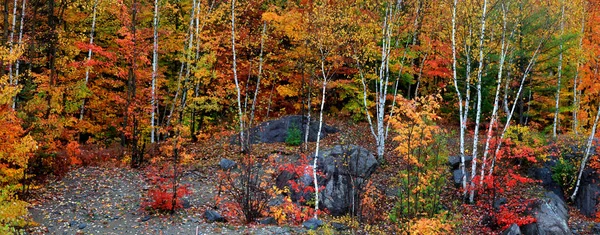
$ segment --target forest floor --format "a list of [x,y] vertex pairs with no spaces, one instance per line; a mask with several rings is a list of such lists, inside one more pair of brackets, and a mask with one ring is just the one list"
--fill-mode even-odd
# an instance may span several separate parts
[[[184,209],[172,214],[150,213],[144,209],[142,204],[152,186],[148,179],[148,170],[153,164],[137,169],[116,165],[78,167],[71,169],[62,179],[51,179],[33,192],[30,209],[31,216],[38,226],[27,229],[28,234],[207,234],[302,234],[308,232],[299,225],[281,225],[275,226],[251,224],[242,226],[240,222],[228,223],[207,223],[203,213],[214,206],[218,185],[219,160],[223,157],[235,159],[236,146],[229,146],[227,137],[234,133],[226,133],[220,138],[216,138],[185,146],[185,151],[193,158],[186,161],[181,170],[181,185],[187,185],[190,192],[184,199]],[[451,213],[457,215],[459,227],[456,231],[466,234],[479,234],[477,228],[481,224],[474,220],[479,215],[468,215],[460,203],[458,191],[449,183],[442,191],[441,202]],[[367,144],[372,142],[366,126],[332,120],[334,126],[343,131],[327,137],[321,143],[324,148],[335,144],[358,143],[373,151],[375,146]],[[390,176],[396,173],[398,166],[388,165],[376,171],[372,178],[373,183],[383,197],[377,204],[379,211],[390,212],[396,187],[391,186]],[[582,216],[575,207],[569,206],[569,227],[577,234],[593,234],[592,229],[596,224],[593,220]],[[300,148],[287,146],[283,144],[258,144],[253,147],[253,155],[262,156],[277,153],[289,156],[300,152]],[[385,226],[396,226],[385,222],[376,224],[386,232]],[[457,144],[448,142],[449,151],[453,152]],[[379,214],[380,220],[386,221],[387,214]],[[447,182],[451,182],[451,175],[449,170]],[[314,143],[310,143],[308,149],[314,149]],[[388,152],[392,154],[393,148],[389,147]],[[356,232],[361,233],[359,228]]]
[[235,226],[225,223],[206,223],[203,216],[204,211],[212,205],[215,192],[217,179],[215,179],[216,174],[200,174],[196,171],[185,171],[181,178],[181,183],[189,185],[190,193],[186,198],[185,209],[177,211],[174,215],[162,214],[151,214],[145,211],[141,205],[142,197],[148,189],[148,185],[140,171],[127,168],[81,167],[71,171],[61,180],[49,182],[47,186],[40,190],[30,209],[33,219],[40,225],[30,229],[30,234],[201,234],[294,234],[301,233],[302,229],[298,227],[252,226]]

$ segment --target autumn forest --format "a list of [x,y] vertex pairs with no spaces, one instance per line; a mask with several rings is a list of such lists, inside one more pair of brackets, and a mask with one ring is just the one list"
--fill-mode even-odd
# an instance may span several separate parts
[[0,234],[32,234],[352,234],[600,234],[600,171],[597,130],[600,114],[600,1],[596,0],[349,0],[254,0],[2,0],[0,10]]

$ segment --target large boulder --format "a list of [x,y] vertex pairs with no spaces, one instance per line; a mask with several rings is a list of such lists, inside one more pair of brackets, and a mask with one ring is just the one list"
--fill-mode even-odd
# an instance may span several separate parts
[[[307,120],[306,116],[293,115],[291,116],[286,116],[279,119],[264,122],[255,127],[251,128],[247,132],[250,136],[250,143],[254,144],[261,143],[281,143],[286,142],[289,130],[296,128],[301,132],[301,140],[303,143],[306,130]],[[312,142],[316,141],[319,128],[319,122],[311,119],[309,130],[308,142]],[[329,134],[339,132],[336,128],[323,124],[322,127],[320,139],[324,138]],[[239,134],[232,136],[230,143],[234,144],[239,144]]]
[[521,235],[522,233],[518,225],[514,223],[511,226],[502,232],[502,235]]
[[569,218],[568,209],[564,201],[551,191],[548,191],[543,198],[541,198],[539,202],[535,203],[533,207],[530,211],[536,220],[537,221],[534,223],[521,226],[521,232],[525,235],[560,235],[573,234],[569,228],[567,223]]
[[334,216],[342,215],[352,211],[353,206],[353,202],[360,202],[360,193],[371,175],[377,168],[378,162],[374,155],[366,149],[362,147],[354,145],[337,145],[332,148],[321,151],[318,156],[318,169],[323,175],[319,180],[319,184],[325,186],[325,189],[320,192],[320,202]]
[[582,174],[581,178],[580,187],[577,195],[574,201],[575,206],[579,209],[582,214],[588,217],[595,217],[596,213],[596,206],[600,200],[600,176],[594,170],[587,168]]
[[538,167],[530,168],[528,171],[529,176],[534,179],[540,180],[541,184],[546,190],[551,191],[556,195],[563,201],[565,201],[563,194],[563,190],[561,186],[552,178],[552,169],[556,164],[556,159],[551,159],[548,161],[546,161],[542,167]]

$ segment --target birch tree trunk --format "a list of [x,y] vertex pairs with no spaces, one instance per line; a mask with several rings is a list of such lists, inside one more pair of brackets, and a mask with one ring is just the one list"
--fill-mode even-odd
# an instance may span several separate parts
[[152,71],[151,94],[151,104],[152,108],[151,115],[151,135],[150,139],[151,143],[155,143],[155,121],[156,105],[157,107],[156,100],[156,78],[157,74],[158,52],[158,21],[159,17],[158,12],[158,0],[154,0],[154,13],[153,26],[154,30],[153,35],[153,52]]
[[600,118],[600,105],[599,103],[597,112],[592,129],[592,130],[588,138],[585,154],[580,166],[579,172],[577,178],[575,189],[573,193],[570,197],[572,201],[574,201],[576,197],[579,190],[581,179],[581,177],[587,163],[588,159],[589,158],[591,149],[599,118]]
[[452,34],[451,38],[452,44],[452,64],[453,82],[459,101],[459,108],[460,130],[460,156],[461,160],[460,165],[460,169],[463,176],[461,180],[463,189],[467,190],[466,189],[466,179],[465,162],[464,139],[464,127],[466,124],[466,120],[464,120],[463,115],[464,112],[462,96],[460,91],[458,87],[457,68],[456,29],[456,12],[457,8],[458,0],[453,0],[452,9]]
[[[16,25],[17,2],[17,0],[14,0],[13,7],[13,14],[11,27],[9,39],[8,43],[7,43],[9,47],[9,54],[12,54],[14,48],[13,45],[14,33]],[[13,64],[9,63],[9,84],[14,84],[13,77],[12,65]]]
[[[501,45],[501,50],[498,73],[497,76],[497,83],[492,114],[491,117],[486,136],[485,146],[483,151],[483,155],[480,178],[480,186],[483,182],[484,174],[485,170],[490,142],[492,136],[492,132],[493,128],[496,123],[498,115],[500,91],[501,90],[503,69],[504,67],[504,63],[508,50],[509,45],[506,39],[507,14],[508,10],[508,6],[502,1],[501,5],[503,12],[503,23]],[[470,192],[469,199],[471,203],[474,201],[474,188],[475,186],[472,177],[471,182],[472,189]],[[474,175],[477,173],[474,170],[472,173]]]
[[[555,108],[553,126],[553,138],[556,139],[557,135],[557,131],[559,119],[558,120],[559,110],[559,105],[561,85],[562,70],[563,54],[563,44],[562,39],[561,37],[561,42],[559,46],[560,54],[559,52],[557,75],[557,87],[555,101]],[[561,8],[561,20],[560,24],[561,36],[562,37],[564,33],[564,18],[565,4],[563,1]]]
[[[264,22],[263,23],[260,46],[259,63],[259,68],[257,82],[251,105],[250,116],[249,122],[247,128],[251,128],[254,118],[256,104],[257,100],[257,96],[259,92],[260,88],[262,75],[263,65],[264,39],[266,35],[267,24],[268,23]],[[247,141],[247,145],[249,149],[250,146],[250,139],[248,136]]]
[[[577,136],[578,134],[578,114],[579,108],[578,87],[578,83],[579,75],[580,71],[579,68],[581,61],[582,60],[578,59],[577,58],[576,71],[573,82],[573,104],[574,108],[573,115],[573,131]],[[581,50],[583,47],[583,41],[585,26],[585,14],[582,14],[581,25],[579,47]],[[585,12],[585,4],[584,7],[583,12]]]
[[232,53],[233,59],[232,66],[235,84],[237,95],[238,113],[239,117],[240,138],[241,152],[245,152],[244,137],[244,123],[241,105],[241,96],[239,83],[237,75],[237,63],[236,59],[235,40],[235,0],[231,0],[231,31]]
[[[26,5],[26,0],[22,0],[22,7],[21,11],[19,35],[18,44],[20,46],[22,45],[23,31],[23,29]],[[19,85],[19,69],[20,61],[17,59],[15,62],[15,76],[13,80],[15,86]],[[17,96],[16,95],[13,99],[12,107],[13,111],[16,107],[17,100]]]
[[518,102],[517,102],[524,86],[524,82],[533,68],[536,61],[537,57],[542,45],[546,38],[540,39],[540,41],[530,60],[521,79],[519,88],[517,92],[511,109],[509,113],[505,124],[500,136],[498,144],[497,143],[488,175],[492,175],[494,170],[496,158],[501,147],[506,132],[510,125],[511,120]]
[[[469,181],[471,181],[471,186],[475,186],[474,185],[473,180],[476,174],[477,160],[478,154],[477,156],[478,145],[479,129],[481,113],[481,90],[482,78],[484,59],[484,53],[483,55],[485,32],[486,24],[487,4],[487,0],[484,0],[483,4],[483,8],[481,18],[481,29],[479,43],[479,62],[477,74],[477,80],[478,78],[477,87],[477,95],[476,120],[473,141],[472,162],[471,177]],[[470,201],[473,202],[474,188],[472,187],[470,190]]]

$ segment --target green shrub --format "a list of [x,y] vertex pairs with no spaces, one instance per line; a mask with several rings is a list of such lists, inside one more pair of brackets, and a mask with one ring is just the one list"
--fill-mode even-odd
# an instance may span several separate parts
[[562,158],[560,158],[557,163],[552,169],[552,179],[561,185],[561,186],[565,192],[571,192],[574,188],[576,182],[575,178],[577,171],[577,165],[575,161]]
[[296,126],[290,126],[287,131],[287,136],[285,140],[286,144],[290,145],[291,146],[299,146],[302,142],[302,133],[298,127]]

